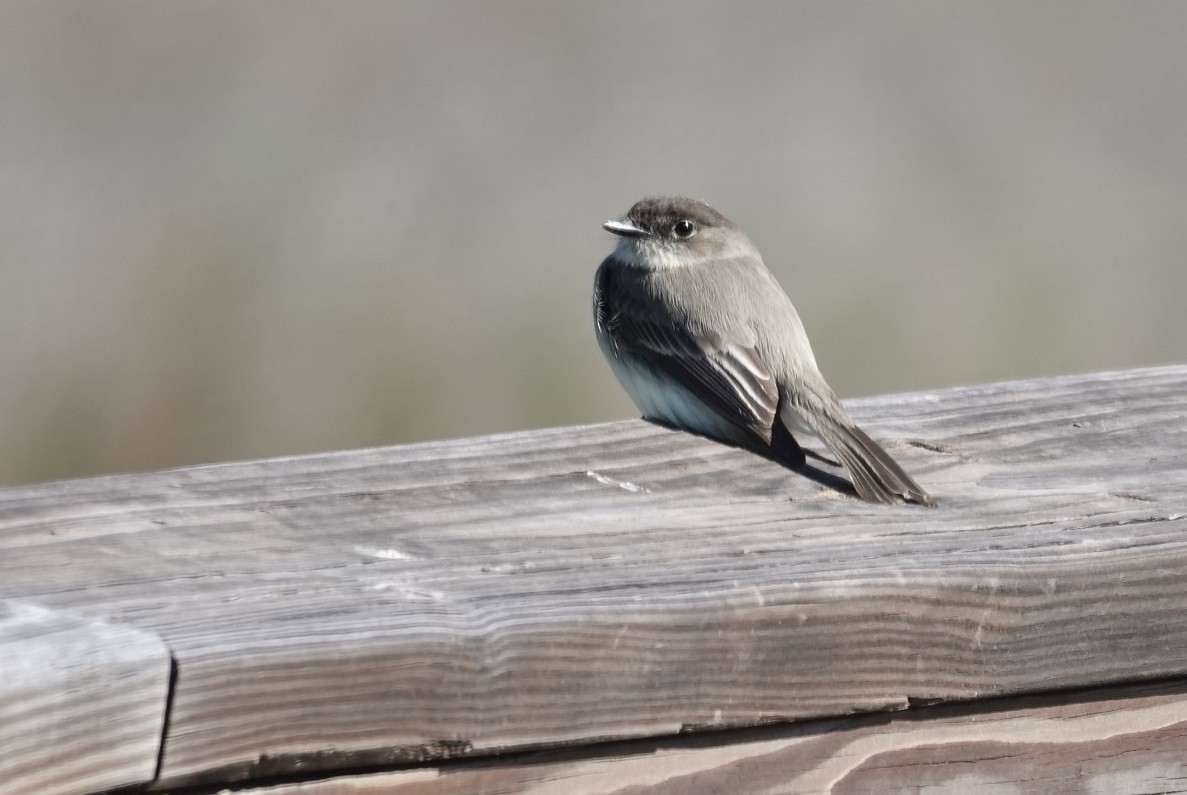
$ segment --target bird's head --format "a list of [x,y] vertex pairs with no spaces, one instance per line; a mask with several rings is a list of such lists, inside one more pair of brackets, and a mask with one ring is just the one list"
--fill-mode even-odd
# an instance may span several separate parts
[[620,237],[614,256],[625,264],[650,269],[696,265],[712,259],[733,257],[754,251],[748,239],[734,224],[704,202],[680,197],[644,198],[637,202],[624,217],[604,222],[603,228]]

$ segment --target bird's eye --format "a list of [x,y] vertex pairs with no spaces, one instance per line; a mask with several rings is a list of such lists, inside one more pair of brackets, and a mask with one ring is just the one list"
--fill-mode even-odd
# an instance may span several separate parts
[[673,234],[680,239],[686,239],[692,236],[697,230],[696,226],[691,220],[683,219],[674,224],[673,229]]

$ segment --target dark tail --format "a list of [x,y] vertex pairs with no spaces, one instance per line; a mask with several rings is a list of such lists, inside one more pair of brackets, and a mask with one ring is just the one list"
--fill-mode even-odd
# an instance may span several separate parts
[[886,451],[857,426],[845,419],[817,415],[814,429],[825,443],[840,459],[851,477],[858,496],[869,502],[886,503],[911,502],[930,507],[936,506],[935,500],[911,478]]

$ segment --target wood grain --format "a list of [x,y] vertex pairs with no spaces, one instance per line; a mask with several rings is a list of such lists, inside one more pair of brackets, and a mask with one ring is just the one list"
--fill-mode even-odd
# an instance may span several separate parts
[[151,634],[126,626],[115,626],[85,619],[14,600],[0,600],[0,793],[82,793],[153,781],[156,772],[170,677],[170,656],[164,644]]
[[1187,682],[1113,688],[1106,692],[1043,695],[920,709],[897,713],[811,721],[790,725],[599,745],[390,772],[352,775],[245,790],[245,795],[475,795],[486,793],[537,795],[622,795],[645,792],[655,795],[713,795],[724,792],[754,795],[833,795],[901,793],[964,795],[1115,795],[1187,792]]
[[503,750],[907,707],[917,701],[953,700],[1187,674],[1187,367],[1177,366],[891,396],[847,403],[857,417],[942,504],[936,509],[865,505],[750,454],[637,421],[446,442],[92,479],[0,491],[0,594],[155,633],[171,647],[178,668],[161,769],[165,783],[216,781],[362,765],[429,760]]

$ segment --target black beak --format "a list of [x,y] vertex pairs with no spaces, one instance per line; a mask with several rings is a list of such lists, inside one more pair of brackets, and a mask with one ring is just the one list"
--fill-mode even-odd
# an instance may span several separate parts
[[605,221],[602,226],[606,230],[618,236],[635,238],[647,235],[647,231],[634,224],[633,222],[626,218]]

